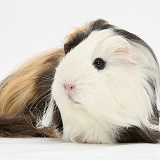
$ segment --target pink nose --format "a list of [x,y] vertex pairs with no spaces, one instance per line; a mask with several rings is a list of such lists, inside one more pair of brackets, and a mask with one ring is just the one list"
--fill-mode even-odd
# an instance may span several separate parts
[[69,84],[64,84],[64,89],[68,91],[71,91],[75,89],[75,85]]

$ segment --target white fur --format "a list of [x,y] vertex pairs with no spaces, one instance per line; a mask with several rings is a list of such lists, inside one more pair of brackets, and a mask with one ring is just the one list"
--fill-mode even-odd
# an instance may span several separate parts
[[52,123],[53,116],[53,112],[54,108],[53,103],[50,103],[46,110],[46,113],[44,113],[41,123],[41,124],[43,127],[47,127],[51,125]]
[[[140,127],[145,126],[149,128],[156,129],[158,127],[150,123],[150,118],[153,113],[152,105],[151,103],[155,101],[154,94],[150,86],[147,82],[148,77],[154,77],[156,80],[155,84],[159,82],[159,74],[158,67],[150,51],[141,45],[133,42],[129,42],[122,37],[113,33],[111,29],[106,30],[92,32],[87,39],[82,42],[67,54],[56,70],[55,79],[52,86],[52,97],[56,102],[60,111],[63,122],[63,139],[68,141],[75,142],[102,143],[115,143],[121,127],[125,127],[136,126]],[[75,101],[79,102],[80,104],[73,103],[68,97],[64,87],[65,83],[70,84],[74,84],[76,87],[75,91],[72,95]],[[102,70],[97,70],[93,65],[93,61],[99,57],[106,61],[106,67]],[[149,93],[146,92],[145,87]]]

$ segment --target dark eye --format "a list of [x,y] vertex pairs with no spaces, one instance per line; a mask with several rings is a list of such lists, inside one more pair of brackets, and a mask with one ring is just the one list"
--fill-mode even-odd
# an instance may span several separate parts
[[93,64],[95,67],[96,68],[99,70],[103,70],[105,67],[106,62],[102,59],[100,58],[96,58],[93,63]]

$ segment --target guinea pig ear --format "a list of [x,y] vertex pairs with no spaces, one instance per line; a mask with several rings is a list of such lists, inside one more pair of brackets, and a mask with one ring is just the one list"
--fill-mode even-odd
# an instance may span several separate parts
[[139,58],[137,54],[132,51],[131,51],[127,48],[118,48],[115,52],[115,53],[117,56],[118,63],[119,62],[126,64],[134,64],[138,62],[139,60]]
[[111,25],[106,21],[102,19],[97,19],[99,20],[92,21],[84,26],[80,28],[77,28],[72,34],[67,37],[67,41],[64,45],[64,50],[66,55],[71,49],[73,49],[75,47],[84,40],[91,34],[91,32],[96,30],[98,31],[111,28],[115,27]]

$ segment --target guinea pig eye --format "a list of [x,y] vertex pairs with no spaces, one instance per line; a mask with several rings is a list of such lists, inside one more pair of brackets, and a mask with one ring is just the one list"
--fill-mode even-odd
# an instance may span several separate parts
[[96,58],[93,63],[93,64],[95,67],[96,68],[99,70],[103,70],[105,67],[106,62],[102,59],[100,58]]

